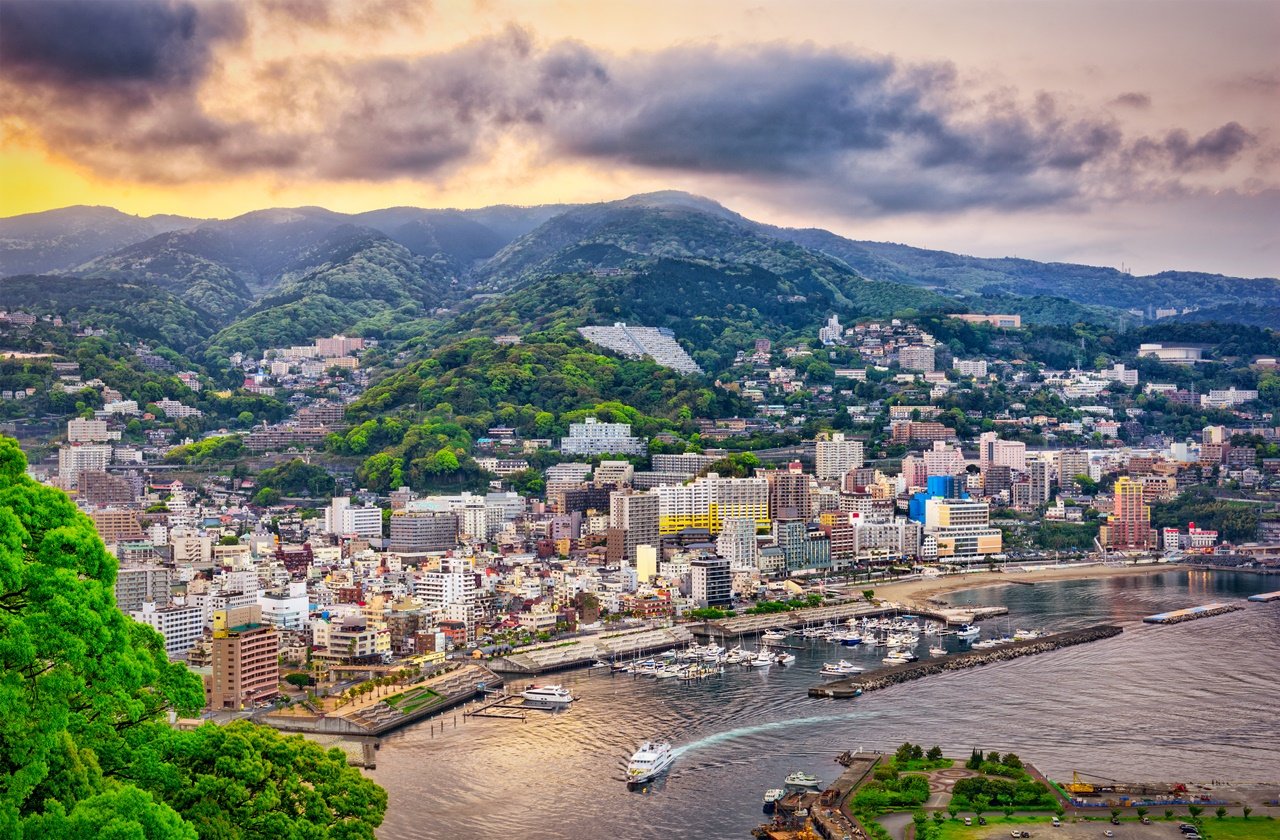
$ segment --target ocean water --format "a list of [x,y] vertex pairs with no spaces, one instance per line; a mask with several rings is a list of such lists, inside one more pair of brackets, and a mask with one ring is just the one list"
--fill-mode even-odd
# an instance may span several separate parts
[[[973,747],[1016,752],[1054,778],[1069,778],[1073,769],[1117,780],[1276,780],[1280,769],[1274,748],[1280,738],[1276,701],[1280,674],[1280,603],[1250,604],[1241,612],[1170,626],[1142,625],[1143,615],[1276,589],[1276,577],[1172,571],[1152,575],[981,588],[951,595],[955,604],[1004,604],[1011,615],[984,623],[984,637],[1027,626],[1059,631],[1106,621],[1126,628],[1118,637],[1045,654],[931,677],[850,700],[808,699],[822,662],[847,658],[871,669],[885,653],[793,638],[789,643],[806,645],[794,666],[729,670],[725,675],[691,685],[582,670],[540,678],[568,686],[580,700],[566,713],[530,713],[527,722],[454,717],[410,727],[383,739],[373,777],[388,790],[390,805],[379,839],[426,838],[619,838],[745,838],[761,820],[760,795],[798,768],[832,781],[841,770],[833,758],[846,749],[892,749],[907,740],[966,756]],[[647,738],[670,739],[680,754],[669,772],[643,791],[629,790],[622,779],[625,760]]]

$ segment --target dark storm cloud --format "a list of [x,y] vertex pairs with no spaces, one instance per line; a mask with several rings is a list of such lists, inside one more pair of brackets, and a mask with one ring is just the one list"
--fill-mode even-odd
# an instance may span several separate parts
[[1148,94],[1140,92],[1127,92],[1121,94],[1113,99],[1109,104],[1111,105],[1143,110],[1147,109],[1151,106],[1152,102],[1151,98]]
[[62,87],[187,86],[199,81],[207,68],[215,42],[240,37],[245,25],[241,9],[231,3],[203,4],[173,0],[4,0],[0,5],[0,53],[4,75],[30,83],[46,83]]
[[1172,130],[1161,140],[1143,138],[1135,143],[1130,155],[1133,159],[1143,164],[1156,165],[1164,164],[1179,172],[1190,172],[1209,169],[1223,169],[1237,159],[1244,151],[1257,145],[1259,139],[1237,122],[1231,122],[1210,131],[1193,141],[1187,131],[1180,129]]
[[[974,91],[949,63],[905,64],[888,57],[786,44],[731,48],[689,46],[648,53],[609,55],[572,40],[543,45],[518,27],[437,53],[395,58],[297,57],[256,64],[235,111],[210,112],[197,94],[216,66],[217,46],[259,34],[398,25],[424,7],[408,0],[342,4],[257,0],[246,20],[242,7],[223,3],[0,0],[5,61],[0,64],[0,109],[18,115],[54,150],[114,176],[165,182],[263,171],[300,178],[386,180],[401,177],[443,178],[463,166],[491,160],[505,140],[542,153],[544,161],[587,161],[675,173],[696,173],[800,195],[847,213],[951,212],[976,207],[1023,208],[1072,202],[1121,185],[1158,182],[1167,190],[1181,174],[1225,168],[1258,143],[1252,132],[1233,122],[1196,138],[1179,128],[1159,138],[1128,138],[1114,113],[1075,111],[1050,95]],[[1144,94],[1127,93],[1115,102],[1141,108]]]

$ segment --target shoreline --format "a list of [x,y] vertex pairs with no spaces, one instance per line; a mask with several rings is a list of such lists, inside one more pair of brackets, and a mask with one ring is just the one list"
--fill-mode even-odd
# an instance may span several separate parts
[[943,596],[956,592],[996,586],[1072,580],[1081,580],[1162,573],[1162,572],[1188,570],[1184,564],[1147,564],[1121,567],[1091,564],[1071,567],[1056,567],[1039,570],[1019,570],[1015,572],[985,572],[941,578],[925,579],[890,584],[874,590],[876,600],[924,604],[931,603],[945,603]]

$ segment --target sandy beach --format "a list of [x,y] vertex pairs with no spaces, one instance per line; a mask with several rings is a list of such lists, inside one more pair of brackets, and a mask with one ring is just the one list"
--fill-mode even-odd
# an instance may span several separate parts
[[915,580],[874,587],[875,597],[880,600],[922,604],[951,592],[989,586],[999,586],[1019,581],[1034,582],[1097,578],[1160,573],[1184,567],[1174,564],[1154,564],[1111,566],[1098,564],[1066,567],[1052,567],[1041,570],[1018,569],[1000,572],[985,572]]

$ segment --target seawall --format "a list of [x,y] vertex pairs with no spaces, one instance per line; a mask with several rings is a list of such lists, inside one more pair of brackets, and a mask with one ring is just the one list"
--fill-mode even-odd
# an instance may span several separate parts
[[1037,639],[1015,642],[995,648],[930,659],[908,664],[889,667],[864,674],[857,675],[810,688],[808,696],[820,698],[847,698],[856,696],[858,692],[866,692],[884,688],[939,673],[970,668],[1001,661],[1047,652],[1061,648],[1090,642],[1119,635],[1123,628],[1113,625],[1096,625],[1084,629],[1055,634]]

